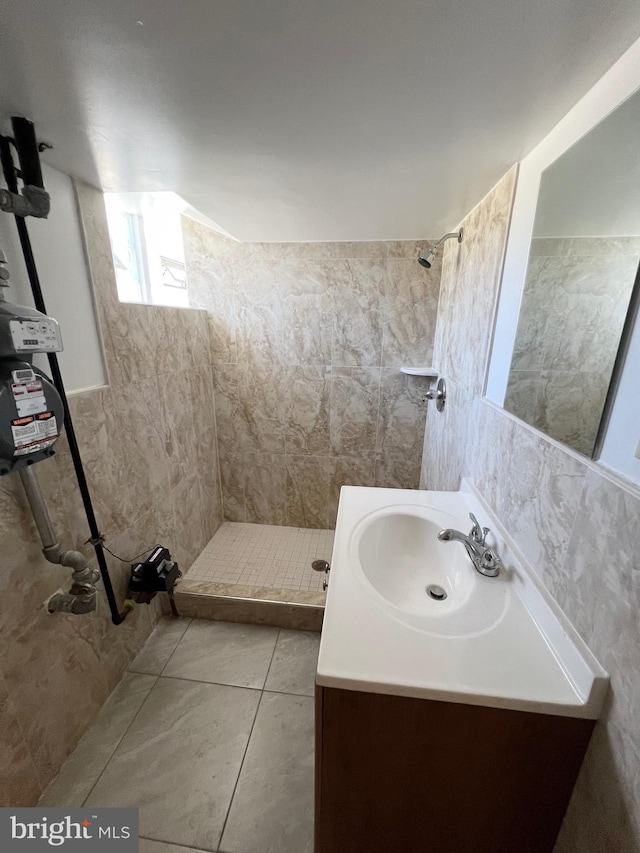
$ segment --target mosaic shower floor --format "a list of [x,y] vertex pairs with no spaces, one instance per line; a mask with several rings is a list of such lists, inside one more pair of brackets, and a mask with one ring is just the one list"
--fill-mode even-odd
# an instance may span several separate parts
[[330,561],[333,545],[334,531],[232,522],[225,522],[206,546],[187,573],[188,580],[237,585],[245,587],[262,587],[314,593],[322,592],[323,573],[314,572],[311,568],[312,560],[319,559]]

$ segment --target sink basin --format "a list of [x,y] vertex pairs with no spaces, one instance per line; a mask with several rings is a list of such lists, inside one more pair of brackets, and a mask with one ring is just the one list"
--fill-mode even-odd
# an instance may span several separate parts
[[353,531],[351,548],[362,579],[373,595],[382,599],[393,617],[416,629],[441,636],[469,636],[492,628],[504,616],[510,593],[507,572],[503,571],[497,578],[486,578],[476,571],[463,545],[458,542],[441,542],[436,536],[444,527],[456,527],[459,518],[433,509],[426,519],[423,508],[404,505],[389,507],[362,520]]
[[[319,686],[366,692],[597,719],[607,690],[608,677],[551,597],[513,548],[507,536],[468,483],[457,493],[344,486],[341,492],[316,678]],[[470,531],[469,511],[474,513],[480,524],[492,528],[487,541],[504,562],[496,579],[477,573],[462,543],[436,539],[442,528]],[[440,601],[429,596],[426,589],[433,584],[447,594]]]

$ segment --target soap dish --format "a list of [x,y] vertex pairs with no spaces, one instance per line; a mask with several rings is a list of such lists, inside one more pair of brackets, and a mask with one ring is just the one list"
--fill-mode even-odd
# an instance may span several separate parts
[[400,371],[405,374],[413,376],[432,377],[434,378],[438,376],[438,371],[432,367],[413,367],[401,366]]

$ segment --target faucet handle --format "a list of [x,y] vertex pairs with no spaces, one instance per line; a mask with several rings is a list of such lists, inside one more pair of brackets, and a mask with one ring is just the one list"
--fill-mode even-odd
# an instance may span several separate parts
[[473,524],[469,537],[474,541],[480,544],[484,545],[487,533],[489,532],[489,528],[482,528],[477,519],[473,513],[469,513],[469,516]]
[[480,573],[488,577],[496,577],[500,572],[502,565],[502,560],[494,551],[487,547],[477,563],[474,564]]

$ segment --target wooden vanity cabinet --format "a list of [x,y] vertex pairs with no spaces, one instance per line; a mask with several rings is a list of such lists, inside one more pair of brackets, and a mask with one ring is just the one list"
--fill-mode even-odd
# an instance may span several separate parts
[[376,694],[316,686],[316,782],[315,853],[551,853],[594,726],[593,720]]

